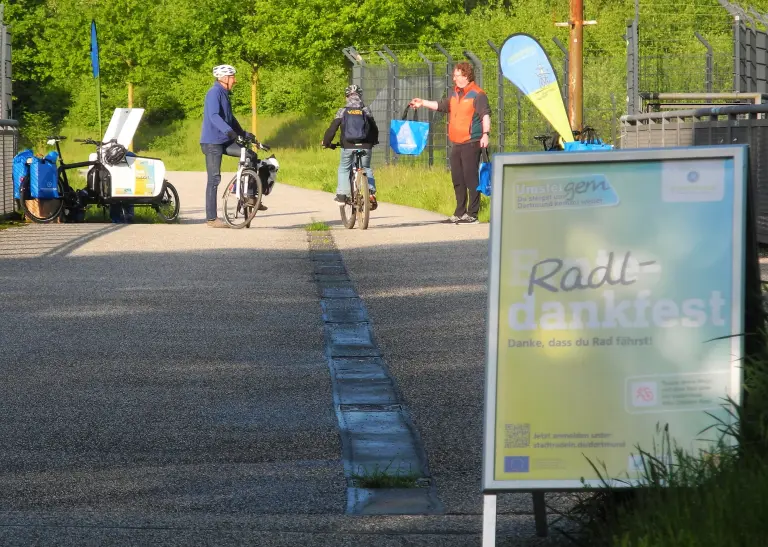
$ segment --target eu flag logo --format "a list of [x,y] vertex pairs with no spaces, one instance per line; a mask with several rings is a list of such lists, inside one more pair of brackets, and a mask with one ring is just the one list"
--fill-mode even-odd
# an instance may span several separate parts
[[528,473],[530,467],[529,460],[529,456],[506,456],[504,459],[504,473]]

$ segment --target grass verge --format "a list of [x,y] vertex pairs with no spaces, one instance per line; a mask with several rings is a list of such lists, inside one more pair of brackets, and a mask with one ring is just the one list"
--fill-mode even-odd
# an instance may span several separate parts
[[314,220],[306,226],[306,230],[310,232],[315,232],[328,231],[330,230],[330,226],[324,222],[315,220]]
[[387,488],[417,488],[420,475],[411,471],[405,471],[399,468],[392,470],[391,463],[383,468],[376,464],[372,470],[361,466],[359,473],[353,473],[351,477],[359,487],[364,488],[376,489]]
[[21,220],[20,220],[14,218],[4,220],[0,220],[0,231],[10,228],[23,226],[25,223]]

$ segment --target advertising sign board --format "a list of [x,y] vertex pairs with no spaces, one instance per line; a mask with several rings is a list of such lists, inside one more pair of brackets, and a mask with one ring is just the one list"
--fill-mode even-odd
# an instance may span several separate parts
[[609,477],[626,480],[615,485],[635,484],[643,472],[638,447],[650,452],[659,426],[667,426],[672,440],[688,452],[706,448],[701,432],[717,420],[732,421],[725,406],[727,396],[738,403],[741,398],[741,360],[743,356],[747,149],[743,145],[623,151],[494,155],[491,224],[483,488],[484,492],[580,489],[603,484],[589,461],[604,467]]

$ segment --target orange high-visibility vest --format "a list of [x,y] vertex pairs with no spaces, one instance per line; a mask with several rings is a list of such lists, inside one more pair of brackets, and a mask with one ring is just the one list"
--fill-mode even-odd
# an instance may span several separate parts
[[474,82],[470,82],[462,91],[464,92],[459,96],[459,87],[454,87],[449,98],[449,107],[448,136],[451,142],[459,144],[482,138],[482,122],[480,117],[475,110],[475,100],[479,94],[485,92]]

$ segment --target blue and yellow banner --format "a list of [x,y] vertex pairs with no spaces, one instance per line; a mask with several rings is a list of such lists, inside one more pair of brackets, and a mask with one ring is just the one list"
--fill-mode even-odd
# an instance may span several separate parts
[[512,34],[502,45],[500,56],[502,74],[525,94],[559,134],[564,142],[574,141],[572,132],[559,87],[556,74],[546,53],[538,41],[528,34]]

